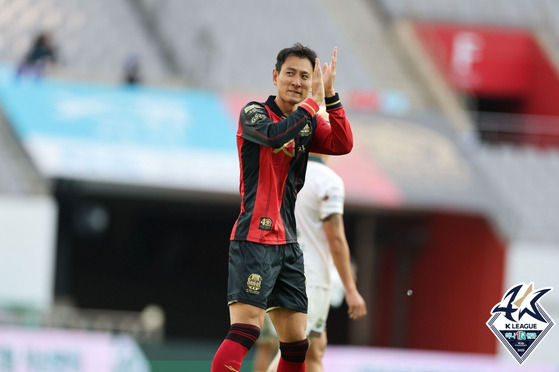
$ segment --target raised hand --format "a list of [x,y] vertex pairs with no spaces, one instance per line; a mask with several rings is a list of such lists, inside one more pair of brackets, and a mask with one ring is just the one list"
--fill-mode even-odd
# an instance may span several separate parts
[[331,97],[335,95],[334,81],[336,76],[337,56],[337,47],[334,47],[332,58],[330,64],[324,63],[323,70],[323,76],[325,95],[327,97]]
[[319,58],[316,58],[315,62],[315,66],[313,71],[312,86],[312,98],[319,106],[325,98],[325,93],[323,77],[321,68],[321,64]]

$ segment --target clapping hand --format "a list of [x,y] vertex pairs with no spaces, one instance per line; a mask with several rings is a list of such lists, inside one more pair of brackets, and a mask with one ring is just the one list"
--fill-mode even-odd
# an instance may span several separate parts
[[330,65],[324,63],[322,76],[324,84],[325,97],[331,97],[335,95],[334,82],[336,76],[337,56],[337,47],[335,47],[333,51],[331,60]]

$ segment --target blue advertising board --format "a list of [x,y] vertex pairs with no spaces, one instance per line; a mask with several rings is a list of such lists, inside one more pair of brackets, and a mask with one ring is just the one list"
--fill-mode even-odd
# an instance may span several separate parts
[[230,192],[236,192],[238,185],[238,168],[235,141],[236,128],[220,96],[209,92],[185,89],[70,82],[51,79],[16,78],[11,68],[3,66],[0,70],[0,103],[10,123],[41,172],[49,178],[67,178],[168,187]]

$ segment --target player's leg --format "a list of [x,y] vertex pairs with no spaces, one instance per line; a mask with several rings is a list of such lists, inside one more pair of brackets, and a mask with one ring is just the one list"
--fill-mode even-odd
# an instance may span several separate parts
[[[309,347],[306,356],[306,372],[323,372],[323,368],[322,361],[327,343],[327,336],[325,331],[319,336],[309,337]],[[267,369],[264,370],[267,372],[277,372],[278,366],[280,359],[280,352],[278,351],[270,364]]]
[[265,371],[268,372],[277,372],[278,366],[281,356],[281,352],[279,349],[270,363],[268,367]]
[[316,337],[316,336],[309,339],[310,343],[306,358],[306,372],[323,372],[322,358],[323,358],[327,343],[327,335],[325,330],[320,336]]
[[256,348],[253,363],[253,372],[265,372],[273,358],[278,351],[278,339],[277,334],[269,316],[266,314],[260,336],[256,344]]
[[240,303],[234,303],[229,306],[231,322],[231,326],[224,340],[218,349],[212,361],[211,372],[223,372],[240,371],[243,359],[258,339],[265,314],[264,310],[252,305]]
[[310,344],[306,359],[306,364],[307,372],[322,372],[322,358],[327,344],[326,333],[326,323],[328,316],[330,305],[330,290],[321,286],[308,285],[307,292],[309,304],[307,327],[307,332]]
[[[281,350],[278,350],[273,359],[266,370],[266,372],[277,372],[278,370],[279,363],[281,358]],[[308,354],[307,352],[306,358],[307,368],[306,366],[308,372],[309,371],[308,366]],[[275,314],[276,315],[280,316],[281,311]],[[281,320],[276,318],[276,322],[280,322]],[[270,314],[274,314],[274,311],[271,311]],[[309,338],[310,345],[312,344],[310,339]],[[310,347],[309,345],[309,349],[310,351]]]
[[306,338],[306,324],[307,314],[285,308],[278,308],[269,312],[270,317],[276,329],[278,336],[280,342],[292,342],[299,341]]
[[266,271],[262,269],[262,265],[267,265],[265,258],[267,254],[265,246],[243,242],[231,241],[229,250],[228,300],[231,326],[224,340],[218,349],[214,357],[211,368],[211,372],[223,372],[240,371],[243,359],[259,337],[261,328],[263,324],[268,297],[273,287],[276,278],[271,275],[263,277],[259,274]]
[[292,372],[305,371],[305,358],[308,347],[308,341],[306,336],[308,303],[305,284],[303,253],[297,243],[284,246],[282,266],[273,291],[268,299],[268,305],[271,309],[269,314],[278,334],[280,345],[280,358],[277,371],[282,372],[290,371]]
[[290,371],[305,371],[305,359],[308,346],[308,341],[306,335],[306,314],[289,309],[283,308],[279,308],[269,312],[273,323],[277,331],[279,339],[279,357],[277,361],[277,372]]
[[254,356],[253,365],[253,372],[265,372],[278,351],[278,341],[271,339],[261,340],[261,337],[256,344],[256,348]]

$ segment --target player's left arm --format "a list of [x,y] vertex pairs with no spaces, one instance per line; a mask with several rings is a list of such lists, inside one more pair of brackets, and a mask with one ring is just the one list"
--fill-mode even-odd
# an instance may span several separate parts
[[335,213],[328,216],[323,222],[323,228],[327,238],[334,263],[342,281],[346,292],[345,296],[348,307],[348,313],[351,319],[359,319],[364,317],[367,313],[366,304],[363,298],[357,288],[356,283],[351,266],[350,252],[345,233],[345,229],[342,214]]

